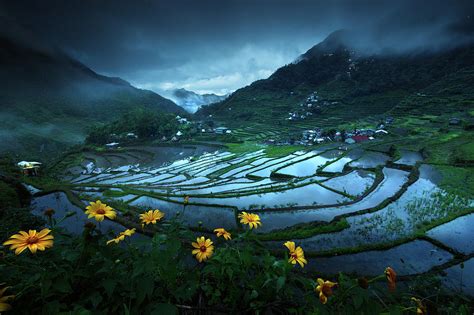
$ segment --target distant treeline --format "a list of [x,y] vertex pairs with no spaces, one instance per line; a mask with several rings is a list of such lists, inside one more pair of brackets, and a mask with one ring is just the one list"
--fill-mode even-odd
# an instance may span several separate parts
[[85,141],[90,144],[105,144],[109,142],[127,138],[127,133],[133,133],[140,139],[162,138],[164,136],[170,138],[178,131],[178,123],[175,118],[174,114],[153,111],[148,109],[139,108],[131,111],[123,115],[115,121],[104,125],[92,127]]

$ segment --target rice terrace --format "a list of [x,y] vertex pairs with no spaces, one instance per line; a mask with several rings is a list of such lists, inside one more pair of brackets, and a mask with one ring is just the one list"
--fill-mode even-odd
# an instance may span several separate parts
[[[45,13],[35,14],[40,6],[36,1],[0,4],[1,79],[5,89],[0,92],[0,140],[0,313],[15,314],[472,314],[474,307],[474,62],[472,3],[465,1],[426,3],[403,1],[396,5],[390,2],[345,1],[337,2],[283,1],[206,2],[198,4],[182,1],[166,5],[160,1],[73,2],[65,3],[44,2]],[[405,13],[406,19],[383,14],[384,27],[370,17],[386,11]],[[211,23],[210,11],[219,10],[219,18]],[[173,27],[171,33],[163,32],[161,22]],[[104,31],[94,33],[86,21]],[[117,23],[114,14],[127,24]],[[248,25],[238,16],[247,16]]]

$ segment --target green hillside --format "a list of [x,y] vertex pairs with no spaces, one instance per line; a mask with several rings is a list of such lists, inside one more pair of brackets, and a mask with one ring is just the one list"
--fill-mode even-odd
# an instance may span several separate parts
[[79,62],[50,47],[37,47],[0,35],[0,83],[2,87],[0,94],[0,118],[3,123],[0,127],[0,138],[3,142],[0,152],[12,152],[26,154],[30,157],[42,156],[54,152],[67,146],[82,141],[89,128],[97,124],[113,121],[133,108],[140,107],[159,112],[185,113],[181,107],[153,92],[139,89],[120,79],[99,75]]
[[[196,114],[201,117],[209,117],[231,126],[241,125],[243,121],[279,127],[283,129],[295,126],[333,126],[350,121],[387,115],[428,112],[435,114],[441,110],[445,113],[451,111],[455,112],[472,107],[474,102],[472,82],[474,78],[474,46],[470,45],[443,52],[420,52],[401,55],[397,54],[376,55],[370,56],[361,54],[344,45],[344,32],[339,31],[332,34],[326,40],[312,48],[295,62],[279,69],[267,79],[257,81],[246,87],[236,91],[227,100],[204,107]],[[289,113],[294,112],[304,113],[308,111],[305,102],[312,93],[318,96],[318,101],[313,104],[312,115],[296,121],[288,121]],[[320,107],[314,111],[315,105]]]

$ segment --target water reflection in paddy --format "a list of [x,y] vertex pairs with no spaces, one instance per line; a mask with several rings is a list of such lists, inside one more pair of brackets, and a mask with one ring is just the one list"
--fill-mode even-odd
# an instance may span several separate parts
[[180,216],[189,226],[198,226],[199,222],[202,222],[202,225],[210,229],[221,227],[228,229],[232,229],[236,227],[235,215],[233,209],[216,207],[212,207],[189,205],[184,208],[183,205],[178,204],[151,197],[143,196],[129,203],[132,204],[130,205],[143,207],[148,210],[151,209],[158,209],[164,212],[168,219],[174,218],[179,211]]
[[418,152],[406,150],[400,150],[401,158],[395,161],[395,163],[409,165],[414,165],[418,162],[423,160],[422,155]]
[[474,273],[474,257],[461,264],[463,265],[459,264],[444,270],[445,274],[442,279],[443,285],[457,293],[468,295],[474,298],[474,277],[472,276]]
[[388,168],[384,168],[383,171],[385,178],[377,188],[360,201],[349,205],[316,209],[312,210],[300,210],[284,212],[280,211],[266,212],[262,212],[260,215],[263,221],[268,223],[260,231],[269,231],[273,229],[279,229],[301,223],[316,221],[331,221],[335,216],[374,207],[386,199],[396,194],[401,187],[408,179],[408,172],[396,169]]
[[292,164],[277,171],[277,173],[287,175],[299,177],[304,177],[314,175],[319,168],[324,165],[328,162],[333,160],[337,158],[343,152],[335,150],[331,151],[325,153],[308,159],[303,161]]
[[446,245],[459,251],[465,254],[470,254],[474,253],[474,213],[469,215],[463,216],[452,221],[437,227],[427,232],[427,235],[441,242]]
[[366,168],[374,168],[378,166],[385,165],[387,161],[391,159],[388,155],[378,152],[366,152],[362,157],[354,161],[349,164],[351,167]]
[[330,164],[323,169],[324,172],[342,172],[344,169],[345,165],[359,158],[360,158],[363,153],[363,151],[359,149],[354,149],[354,150],[350,152],[345,156],[334,162]]
[[417,240],[397,246],[387,250],[381,251],[370,251],[353,254],[308,259],[308,270],[313,271],[322,272],[335,275],[340,272],[347,273],[355,273],[359,275],[374,276],[382,274],[387,266],[390,266],[396,270],[398,275],[408,275],[422,273],[427,271],[434,267],[447,262],[454,257],[448,252],[443,250],[424,240]]
[[342,192],[345,192],[351,195],[356,196],[363,194],[374,183],[375,177],[374,173],[369,172],[361,170],[355,170],[345,175],[332,178],[324,182],[324,186],[329,187]]
[[430,179],[429,181],[431,166],[421,167],[420,177],[418,181],[411,185],[403,195],[397,200],[386,207],[376,212],[353,216],[346,218],[350,226],[339,232],[316,235],[312,237],[300,240],[306,249],[311,250],[330,250],[336,248],[346,248],[391,241],[409,235],[417,229],[416,225],[424,218],[415,213],[411,214],[407,207],[408,204],[420,198],[425,198],[430,199],[431,194],[435,193],[440,190]]
[[109,220],[105,220],[99,224],[93,220],[87,219],[87,216],[84,212],[86,208],[82,209],[72,204],[68,199],[65,193],[57,192],[42,196],[33,198],[31,205],[32,213],[39,216],[43,216],[44,210],[51,208],[55,210],[54,218],[59,221],[61,219],[69,212],[73,212],[77,214],[68,218],[58,226],[62,227],[69,232],[75,234],[81,234],[83,231],[84,224],[89,221],[94,222],[99,229],[104,233],[110,230],[116,233],[123,231],[124,227],[117,223]]
[[225,198],[193,198],[193,201],[197,203],[210,204],[217,204],[229,206],[234,206],[240,209],[248,209],[252,206],[267,207],[279,207],[291,205],[333,204],[350,201],[348,198],[324,188],[317,184],[310,184],[305,186],[286,190],[279,192],[274,192],[250,195],[246,196]]

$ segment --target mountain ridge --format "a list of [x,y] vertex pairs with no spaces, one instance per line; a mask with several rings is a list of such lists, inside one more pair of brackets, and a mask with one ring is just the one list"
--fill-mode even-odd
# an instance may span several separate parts
[[202,105],[206,105],[218,102],[224,100],[228,95],[218,95],[211,93],[201,94],[188,90],[184,88],[179,88],[181,89],[176,89],[172,91],[171,98],[179,105],[184,108],[189,112],[193,113],[197,111]]
[[[316,124],[324,124],[329,118],[355,119],[369,115],[380,115],[386,113],[407,97],[461,70],[474,69],[474,47],[471,43],[444,51],[417,51],[401,54],[379,54],[367,55],[349,47],[343,40],[349,34],[344,31],[337,31],[309,49],[294,62],[279,68],[267,79],[259,80],[231,94],[226,100],[209,106],[205,106],[195,114],[202,118],[212,115],[213,119],[232,125],[233,121],[241,119],[250,123],[264,123],[288,125],[287,118],[289,113],[301,110],[301,105],[310,94],[315,92],[319,93],[320,103],[314,105],[319,107],[318,111],[305,119]],[[338,106],[320,106],[323,102],[330,103],[338,102]]]
[[32,146],[34,152],[51,152],[83,140],[88,128],[97,123],[108,122],[137,107],[143,107],[151,110],[185,115],[186,111],[171,101],[154,92],[137,88],[121,78],[109,77],[100,74],[55,48],[45,45],[41,47],[28,44],[27,40],[15,40],[0,31],[0,83],[2,87],[0,94],[0,116],[6,123],[0,127],[0,136],[8,145],[2,147],[1,151],[29,152]]

